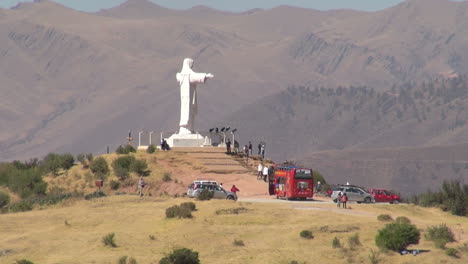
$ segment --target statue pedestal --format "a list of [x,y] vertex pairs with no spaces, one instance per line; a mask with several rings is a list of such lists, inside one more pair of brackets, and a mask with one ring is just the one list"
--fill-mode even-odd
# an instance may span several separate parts
[[198,134],[173,134],[167,139],[166,140],[168,144],[171,148],[174,147],[202,147],[205,142],[206,144],[205,139],[202,135]]

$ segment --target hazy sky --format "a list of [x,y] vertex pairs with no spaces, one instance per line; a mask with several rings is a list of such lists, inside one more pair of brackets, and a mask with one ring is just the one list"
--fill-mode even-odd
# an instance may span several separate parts
[[[281,5],[291,5],[322,10],[333,9],[348,8],[362,10],[377,10],[392,6],[404,0],[150,0],[160,5],[172,8],[183,9],[198,5],[204,5],[221,10],[238,11],[243,11],[254,8],[269,8]],[[76,9],[86,11],[96,11],[103,8],[109,8],[124,2],[127,0],[53,0],[57,2]],[[14,6],[19,2],[30,2],[33,0],[0,0],[0,7],[7,8]]]

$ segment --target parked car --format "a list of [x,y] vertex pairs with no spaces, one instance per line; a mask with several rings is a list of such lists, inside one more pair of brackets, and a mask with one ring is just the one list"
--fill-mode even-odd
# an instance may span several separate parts
[[194,194],[197,189],[201,186],[208,185],[218,185],[216,181],[212,180],[197,180],[192,183],[192,184],[188,186],[187,196],[192,197],[190,198],[195,197]]
[[237,200],[237,196],[234,192],[226,191],[224,188],[213,181],[196,181],[190,185],[187,194],[189,197],[196,198],[201,192],[202,191],[206,189],[213,192],[213,199],[220,199]]
[[398,204],[400,201],[401,199],[399,195],[393,194],[389,191],[384,189],[370,189],[370,193],[374,196],[376,202],[387,202],[391,204]]
[[364,189],[358,186],[350,185],[338,185],[333,189],[333,193],[331,195],[332,201],[336,202],[339,192],[344,193],[346,193],[348,197],[348,201],[353,201],[359,203],[363,202],[366,203],[375,203],[375,199],[373,195],[368,192]]

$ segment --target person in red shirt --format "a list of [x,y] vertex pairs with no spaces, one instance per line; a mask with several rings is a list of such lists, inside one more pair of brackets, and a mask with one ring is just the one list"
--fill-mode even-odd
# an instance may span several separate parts
[[238,191],[240,191],[234,184],[231,189],[231,192],[235,193],[236,195]]
[[343,208],[347,209],[345,208],[347,208],[347,204],[348,198],[346,193],[345,192],[341,198],[341,203],[343,204]]

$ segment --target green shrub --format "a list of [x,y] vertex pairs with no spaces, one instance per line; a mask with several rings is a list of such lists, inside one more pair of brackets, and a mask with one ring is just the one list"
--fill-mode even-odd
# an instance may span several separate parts
[[395,221],[396,223],[405,224],[403,223],[410,224],[411,224],[411,220],[408,218],[404,216],[400,216],[396,218]]
[[0,208],[2,208],[9,204],[10,202],[10,196],[6,193],[0,191]]
[[11,204],[10,203],[9,210],[12,212],[20,212],[31,211],[33,208],[33,203],[27,200],[22,200],[15,203]]
[[104,197],[107,195],[102,191],[97,191],[92,193],[91,193],[84,196],[85,200],[89,200],[102,197]]
[[58,175],[59,170],[62,168],[62,160],[60,155],[55,153],[50,153],[44,158],[43,163],[45,165],[43,165],[46,170],[54,175]]
[[307,239],[311,239],[314,238],[312,232],[308,230],[304,230],[300,232],[300,237]]
[[151,154],[155,152],[156,150],[156,148],[154,144],[150,144],[147,149],[147,153],[150,153]]
[[118,263],[119,264],[137,264],[136,258],[135,260],[133,257],[128,258],[127,256],[123,256],[119,258]]
[[149,175],[148,166],[146,161],[141,159],[139,159],[134,161],[131,167],[131,171],[135,172],[136,173],[140,176],[147,176]]
[[20,169],[13,169],[8,172],[8,187],[14,192],[20,195],[21,198],[27,198],[33,195],[45,195],[47,188],[47,184],[43,180],[43,172],[40,168],[34,167],[36,168]]
[[434,242],[436,247],[441,249],[445,248],[446,243],[453,242],[455,241],[453,231],[452,233],[451,229],[444,224],[443,224],[436,226],[432,226],[427,229],[425,236],[426,239]]
[[102,241],[105,246],[114,247],[114,248],[117,247],[117,243],[116,245],[114,238],[115,240],[115,233],[110,233],[106,235],[102,238]]
[[418,244],[420,239],[420,232],[415,225],[400,223],[391,223],[386,225],[383,229],[379,230],[379,231],[375,239],[377,246],[382,249],[386,249],[396,251],[400,251],[406,249],[409,245],[414,244]]
[[18,260],[14,263],[19,264],[35,264],[33,262],[25,259],[21,259],[23,260]]
[[81,153],[76,156],[77,161],[78,161],[85,167],[87,167],[88,163],[87,165],[87,162],[85,154]]
[[65,170],[69,170],[74,164],[75,160],[73,155],[69,153],[66,153],[61,155],[61,168],[63,168]]
[[166,218],[176,218],[174,217],[181,218],[192,218],[191,210],[190,209],[186,207],[183,207],[176,205],[173,206],[166,209]]
[[117,178],[121,181],[124,181],[130,177],[130,173],[128,169],[121,167],[118,167],[114,168],[114,173]]
[[123,146],[121,145],[116,149],[116,153],[119,154],[124,154],[135,153],[136,151],[136,149],[131,145],[127,145]]
[[90,167],[91,170],[95,175],[98,179],[105,180],[109,173],[109,167],[107,162],[103,157],[99,157],[95,159],[94,159],[91,164]]
[[163,180],[165,182],[167,182],[172,181],[172,177],[171,173],[167,172],[166,171],[163,175],[162,181]]
[[238,207],[238,208],[220,209],[216,210],[216,215],[222,215],[237,214],[244,213],[249,211],[250,210],[244,207]]
[[389,221],[393,221],[393,219],[390,215],[386,214],[382,214],[377,216],[377,220],[382,221],[388,222]]
[[362,245],[359,238],[359,234],[357,233],[355,233],[355,234],[348,238],[348,244],[350,249],[353,250]]
[[88,161],[88,163],[91,163],[94,159],[94,157],[92,153],[88,153],[87,155],[86,153],[86,158]]
[[181,249],[176,249],[172,252],[163,258],[159,261],[159,264],[200,264],[199,256],[198,252],[185,248],[179,248]]
[[244,242],[241,240],[234,240],[233,243],[234,246],[245,246]]
[[457,249],[453,248],[448,248],[445,250],[445,254],[448,256],[456,258],[459,258],[459,251]]
[[109,184],[111,189],[114,190],[115,190],[119,189],[120,185],[121,184],[117,181],[111,180]]
[[335,248],[341,248],[342,246],[340,240],[336,237],[335,236],[332,242],[332,247]]
[[207,189],[205,189],[201,191],[198,196],[197,199],[201,201],[210,200],[213,198],[214,194],[214,192]]
[[190,211],[194,211],[196,210],[196,206],[195,203],[191,202],[185,202],[181,204],[180,207],[184,207],[189,209]]

